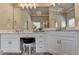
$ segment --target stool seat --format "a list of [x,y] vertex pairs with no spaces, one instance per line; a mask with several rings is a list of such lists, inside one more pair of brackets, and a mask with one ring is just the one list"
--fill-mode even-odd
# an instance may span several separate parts
[[29,44],[35,42],[35,38],[33,37],[21,37],[23,38],[19,38],[23,40],[23,43]]

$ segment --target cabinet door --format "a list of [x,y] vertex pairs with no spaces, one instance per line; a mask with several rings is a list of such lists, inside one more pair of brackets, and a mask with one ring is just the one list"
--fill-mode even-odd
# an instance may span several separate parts
[[19,50],[20,49],[18,44],[20,43],[15,39],[2,39],[1,42],[2,42],[1,46],[1,50],[4,52],[9,52],[7,53],[12,52],[18,52]]
[[71,55],[75,54],[75,45],[74,41],[64,40],[62,40],[61,48],[62,52],[60,53],[67,55],[65,54],[70,55]]
[[49,41],[48,48],[49,46],[48,52],[52,53],[53,54],[60,54],[60,50],[61,46],[59,41],[61,41],[55,38],[51,38],[53,39],[49,39]]
[[14,34],[16,35],[9,34],[11,35],[7,34],[5,36],[5,34],[1,36],[1,49],[3,52],[10,53],[14,53],[21,52],[20,49],[20,37],[19,39],[18,35]]

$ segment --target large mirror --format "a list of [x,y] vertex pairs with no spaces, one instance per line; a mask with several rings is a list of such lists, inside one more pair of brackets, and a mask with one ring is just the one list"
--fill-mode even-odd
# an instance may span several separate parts
[[[34,6],[29,6],[29,4],[30,3],[23,4],[23,5],[19,3],[10,4],[6,3],[7,4],[0,4],[0,16],[1,14],[0,19],[0,31],[9,31],[22,32],[31,31],[29,32],[36,31],[34,32],[39,31],[54,30],[72,30],[74,29],[76,25],[74,24],[76,24],[75,21],[75,8],[73,3],[54,3],[56,4],[48,3],[41,3],[31,4]],[[28,5],[28,7],[26,6],[27,5]]]

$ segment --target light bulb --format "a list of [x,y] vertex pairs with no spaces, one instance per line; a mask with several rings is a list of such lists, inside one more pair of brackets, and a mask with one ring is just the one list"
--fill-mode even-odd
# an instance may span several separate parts
[[24,10],[24,4],[22,3],[20,5]]
[[28,5],[29,4],[25,3],[25,6],[28,10]]
[[29,3],[29,6],[32,10],[32,5],[33,4]]
[[34,8],[36,8],[36,4],[34,2],[33,6],[34,4]]

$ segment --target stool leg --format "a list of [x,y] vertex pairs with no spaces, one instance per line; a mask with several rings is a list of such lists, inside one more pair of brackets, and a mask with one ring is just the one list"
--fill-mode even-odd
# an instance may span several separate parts
[[29,55],[31,55],[31,45],[29,45]]
[[25,45],[23,43],[23,53],[25,53]]

